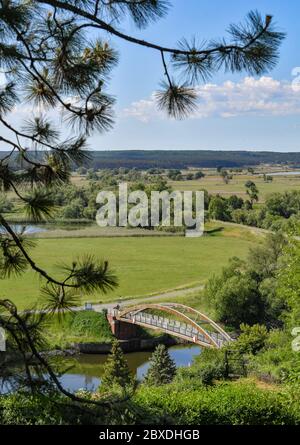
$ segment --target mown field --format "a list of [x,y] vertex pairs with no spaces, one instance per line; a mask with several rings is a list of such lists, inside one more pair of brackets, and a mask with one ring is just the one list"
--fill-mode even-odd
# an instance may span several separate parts
[[232,180],[226,185],[220,176],[212,175],[206,175],[202,180],[180,181],[170,181],[169,183],[173,189],[182,191],[187,190],[195,191],[197,190],[206,189],[211,194],[219,194],[225,197],[228,197],[235,194],[244,198],[248,197],[246,194],[245,183],[250,180],[258,186],[260,202],[264,202],[267,196],[268,195],[275,192],[283,192],[289,190],[300,190],[300,176],[279,176],[273,177],[273,182],[268,183],[264,182],[263,177],[259,175],[234,175]]
[[[273,181],[268,183],[264,181],[262,173],[263,172],[267,174],[281,169],[275,167],[273,168],[257,168],[259,174],[242,174],[231,173],[233,177],[229,184],[225,184],[221,176],[217,174],[215,169],[202,169],[206,176],[203,178],[198,180],[168,181],[169,185],[175,190],[183,191],[188,190],[195,191],[205,189],[211,194],[219,194],[225,197],[235,194],[244,198],[248,197],[247,196],[245,187],[245,183],[250,180],[256,184],[259,190],[259,194],[260,202],[264,202],[268,195],[275,192],[282,192],[290,190],[300,190],[300,175],[287,175],[273,176]],[[75,175],[72,176],[72,183],[80,187],[84,186],[87,182],[84,176]],[[193,173],[198,170],[185,170],[181,173],[186,174],[190,172]]]
[[[32,255],[35,261],[49,272],[57,277],[62,276],[58,264],[69,263],[77,257],[86,253],[108,260],[119,279],[119,287],[106,295],[96,294],[89,296],[80,294],[81,301],[102,302],[130,297],[139,297],[159,293],[180,287],[192,287],[205,282],[212,274],[220,271],[230,257],[235,256],[246,257],[249,248],[257,241],[257,236],[244,229],[236,228],[227,228],[197,239],[192,239],[181,237],[153,238],[79,238],[57,239],[39,239],[36,246],[32,251]],[[28,269],[24,275],[0,281],[0,298],[11,298],[21,309],[36,303],[39,299],[41,282],[37,274]]]

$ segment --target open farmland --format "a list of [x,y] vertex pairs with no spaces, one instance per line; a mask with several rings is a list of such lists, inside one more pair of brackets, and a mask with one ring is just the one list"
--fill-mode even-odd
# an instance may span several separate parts
[[[181,237],[121,238],[79,238],[57,239],[39,239],[36,246],[32,251],[32,255],[35,261],[52,275],[61,276],[59,264],[64,263],[70,264],[72,260],[85,254],[91,254],[99,258],[107,259],[118,277],[119,281],[119,288],[105,295],[95,294],[90,296],[80,295],[81,301],[91,301],[96,302],[114,300],[121,298],[136,297],[159,293],[180,287],[193,287],[205,282],[214,273],[218,273],[231,256],[245,257],[255,238],[250,232],[244,229],[226,228],[197,239]],[[17,303],[19,308],[24,308],[31,304],[36,303],[40,294],[40,280],[35,273],[28,269],[24,275],[0,281],[0,298],[10,298]]]
[[254,182],[257,185],[260,195],[259,194],[260,202],[264,202],[267,196],[272,193],[278,192],[282,192],[290,190],[300,190],[300,175],[290,176],[274,176],[272,182],[264,182],[263,175],[240,175],[234,174],[232,180],[230,180],[229,184],[225,184],[220,175],[211,175],[207,174],[203,179],[187,181],[169,181],[170,186],[175,190],[181,190],[179,191],[189,190],[193,191],[205,189],[211,194],[215,195],[219,194],[225,197],[228,197],[235,194],[243,198],[247,198],[245,184],[249,180]]

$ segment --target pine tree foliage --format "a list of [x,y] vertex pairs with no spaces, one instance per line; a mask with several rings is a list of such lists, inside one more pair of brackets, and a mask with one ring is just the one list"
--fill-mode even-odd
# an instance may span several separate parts
[[134,382],[134,379],[130,371],[127,363],[121,348],[118,341],[116,339],[112,345],[112,349],[110,354],[104,367],[104,372],[102,378],[101,389],[110,390],[114,387],[120,387],[123,391],[133,386]]
[[171,383],[176,373],[176,367],[175,363],[171,358],[167,349],[165,345],[159,345],[156,349],[152,355],[150,359],[150,366],[147,373],[145,377],[145,384],[153,386],[158,386],[166,384]]

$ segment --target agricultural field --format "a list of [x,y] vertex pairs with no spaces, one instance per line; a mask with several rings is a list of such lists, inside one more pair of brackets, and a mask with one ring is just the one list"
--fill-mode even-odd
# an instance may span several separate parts
[[[168,237],[150,237],[97,238],[39,239],[36,246],[32,251],[32,256],[37,263],[51,274],[60,277],[59,263],[70,264],[72,260],[85,254],[90,254],[109,261],[119,280],[119,288],[104,295],[98,294],[88,296],[80,294],[81,301],[101,302],[112,301],[133,297],[141,297],[153,294],[159,294],[169,290],[184,287],[193,287],[202,284],[214,273],[218,273],[232,256],[245,257],[250,247],[260,240],[258,236],[245,229],[236,227],[211,227],[212,231],[202,238]],[[41,282],[36,274],[29,269],[21,277],[13,277],[0,281],[0,298],[10,298],[16,303],[20,309],[35,304],[39,300]]]
[[[300,175],[291,175],[292,170],[288,170],[288,174],[284,174],[277,176],[273,176],[273,182],[264,182],[263,173],[267,175],[274,172],[282,171],[282,167],[269,167],[259,166],[255,168],[255,174],[248,174],[245,170],[242,174],[228,171],[233,177],[227,185],[215,169],[193,169],[181,171],[183,175],[201,170],[205,174],[204,178],[197,180],[184,180],[176,181],[168,180],[168,184],[175,190],[184,191],[188,190],[194,191],[206,189],[209,193],[214,195],[219,194],[225,197],[228,197],[234,194],[246,198],[247,196],[245,186],[246,181],[252,181],[258,186],[260,202],[264,202],[267,196],[272,193],[293,190],[300,190]],[[88,181],[85,176],[81,176],[77,174],[73,174],[71,179],[73,184],[79,187],[86,185]],[[161,175],[167,179],[166,174]]]
[[187,181],[169,181],[170,186],[175,190],[181,190],[179,191],[190,190],[195,191],[205,189],[211,194],[215,195],[219,194],[225,197],[228,197],[232,195],[237,195],[243,198],[247,198],[245,184],[249,180],[255,183],[259,191],[259,201],[263,203],[268,195],[275,192],[282,192],[290,190],[300,190],[300,175],[290,176],[291,175],[283,176],[274,176],[273,181],[269,183],[265,182],[262,175],[253,175],[251,174],[247,175],[233,174],[233,179],[226,185],[220,176],[207,174],[203,179]]

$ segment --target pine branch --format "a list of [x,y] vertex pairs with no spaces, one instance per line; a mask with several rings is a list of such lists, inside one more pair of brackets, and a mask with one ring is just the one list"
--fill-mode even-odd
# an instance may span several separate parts
[[[87,11],[81,9],[70,3],[58,0],[37,0],[38,3],[45,4],[58,8],[64,11],[68,11],[73,13],[80,17],[85,18],[89,20],[101,29],[121,39],[137,45],[142,46],[162,52],[180,55],[190,55],[190,51],[172,47],[166,47],[125,34],[119,31],[109,24],[102,20],[98,17],[91,14]],[[233,44],[225,45],[219,45],[211,48],[200,50],[195,52],[196,55],[206,55],[222,51],[225,52],[236,50],[244,51],[252,44],[263,36],[267,32],[271,25],[272,20],[272,16],[267,16],[265,26],[254,35],[250,42],[244,45],[237,45]],[[281,38],[283,39],[285,34],[279,33]]]

